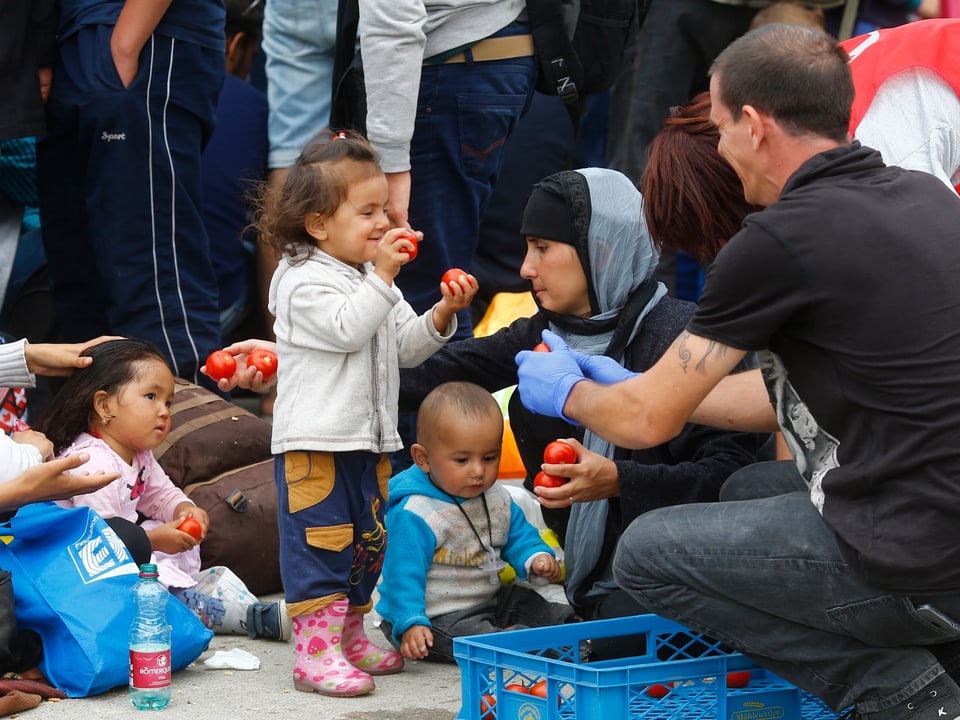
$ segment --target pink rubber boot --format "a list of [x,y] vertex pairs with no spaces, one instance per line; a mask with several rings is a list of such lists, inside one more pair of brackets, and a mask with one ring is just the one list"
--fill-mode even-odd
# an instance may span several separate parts
[[357,696],[370,693],[375,687],[374,679],[367,673],[353,666],[344,656],[341,649],[341,638],[348,605],[347,600],[339,600],[311,614],[296,616],[292,619],[296,649],[295,663],[293,675],[296,690],[304,692],[317,692],[325,695],[343,697]]
[[344,655],[351,664],[371,675],[386,675],[400,672],[405,664],[402,655],[392,650],[385,650],[370,641],[365,634],[363,622],[364,613],[350,609],[345,619],[342,642]]

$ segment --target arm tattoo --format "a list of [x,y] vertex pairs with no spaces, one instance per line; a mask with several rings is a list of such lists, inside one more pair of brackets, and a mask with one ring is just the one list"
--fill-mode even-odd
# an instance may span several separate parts
[[[678,337],[678,353],[682,368],[686,372],[694,360],[693,354],[691,350],[687,345],[687,340],[693,335],[684,329]],[[713,341],[709,341],[709,344],[702,358],[696,361],[695,368],[701,372],[706,372],[706,366],[708,358],[713,354],[719,359],[724,357],[729,346]]]

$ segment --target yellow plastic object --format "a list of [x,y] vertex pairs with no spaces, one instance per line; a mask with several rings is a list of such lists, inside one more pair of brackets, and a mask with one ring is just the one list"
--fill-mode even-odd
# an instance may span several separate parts
[[522,293],[498,293],[493,297],[483,318],[474,326],[473,333],[475,337],[486,337],[509,325],[518,318],[530,317],[539,311],[529,291]]

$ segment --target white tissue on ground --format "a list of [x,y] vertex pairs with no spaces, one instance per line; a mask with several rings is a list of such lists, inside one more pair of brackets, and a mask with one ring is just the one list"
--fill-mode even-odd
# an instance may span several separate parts
[[260,668],[260,659],[248,652],[239,648],[235,648],[228,651],[216,651],[213,656],[204,660],[204,665],[211,669],[221,669],[256,670]]

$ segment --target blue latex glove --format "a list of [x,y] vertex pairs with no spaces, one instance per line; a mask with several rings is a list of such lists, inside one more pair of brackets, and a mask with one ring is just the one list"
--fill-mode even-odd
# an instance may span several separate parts
[[625,368],[618,362],[612,358],[602,355],[589,355],[577,354],[576,359],[581,370],[586,378],[602,384],[614,384],[637,376],[641,374],[630,371]]
[[520,351],[515,357],[518,367],[518,390],[523,405],[528,409],[538,414],[562,418],[574,424],[580,424],[562,414],[567,399],[574,385],[585,378],[578,363],[579,354],[571,350],[560,337],[546,329],[543,333],[543,340],[551,348],[551,352]]

